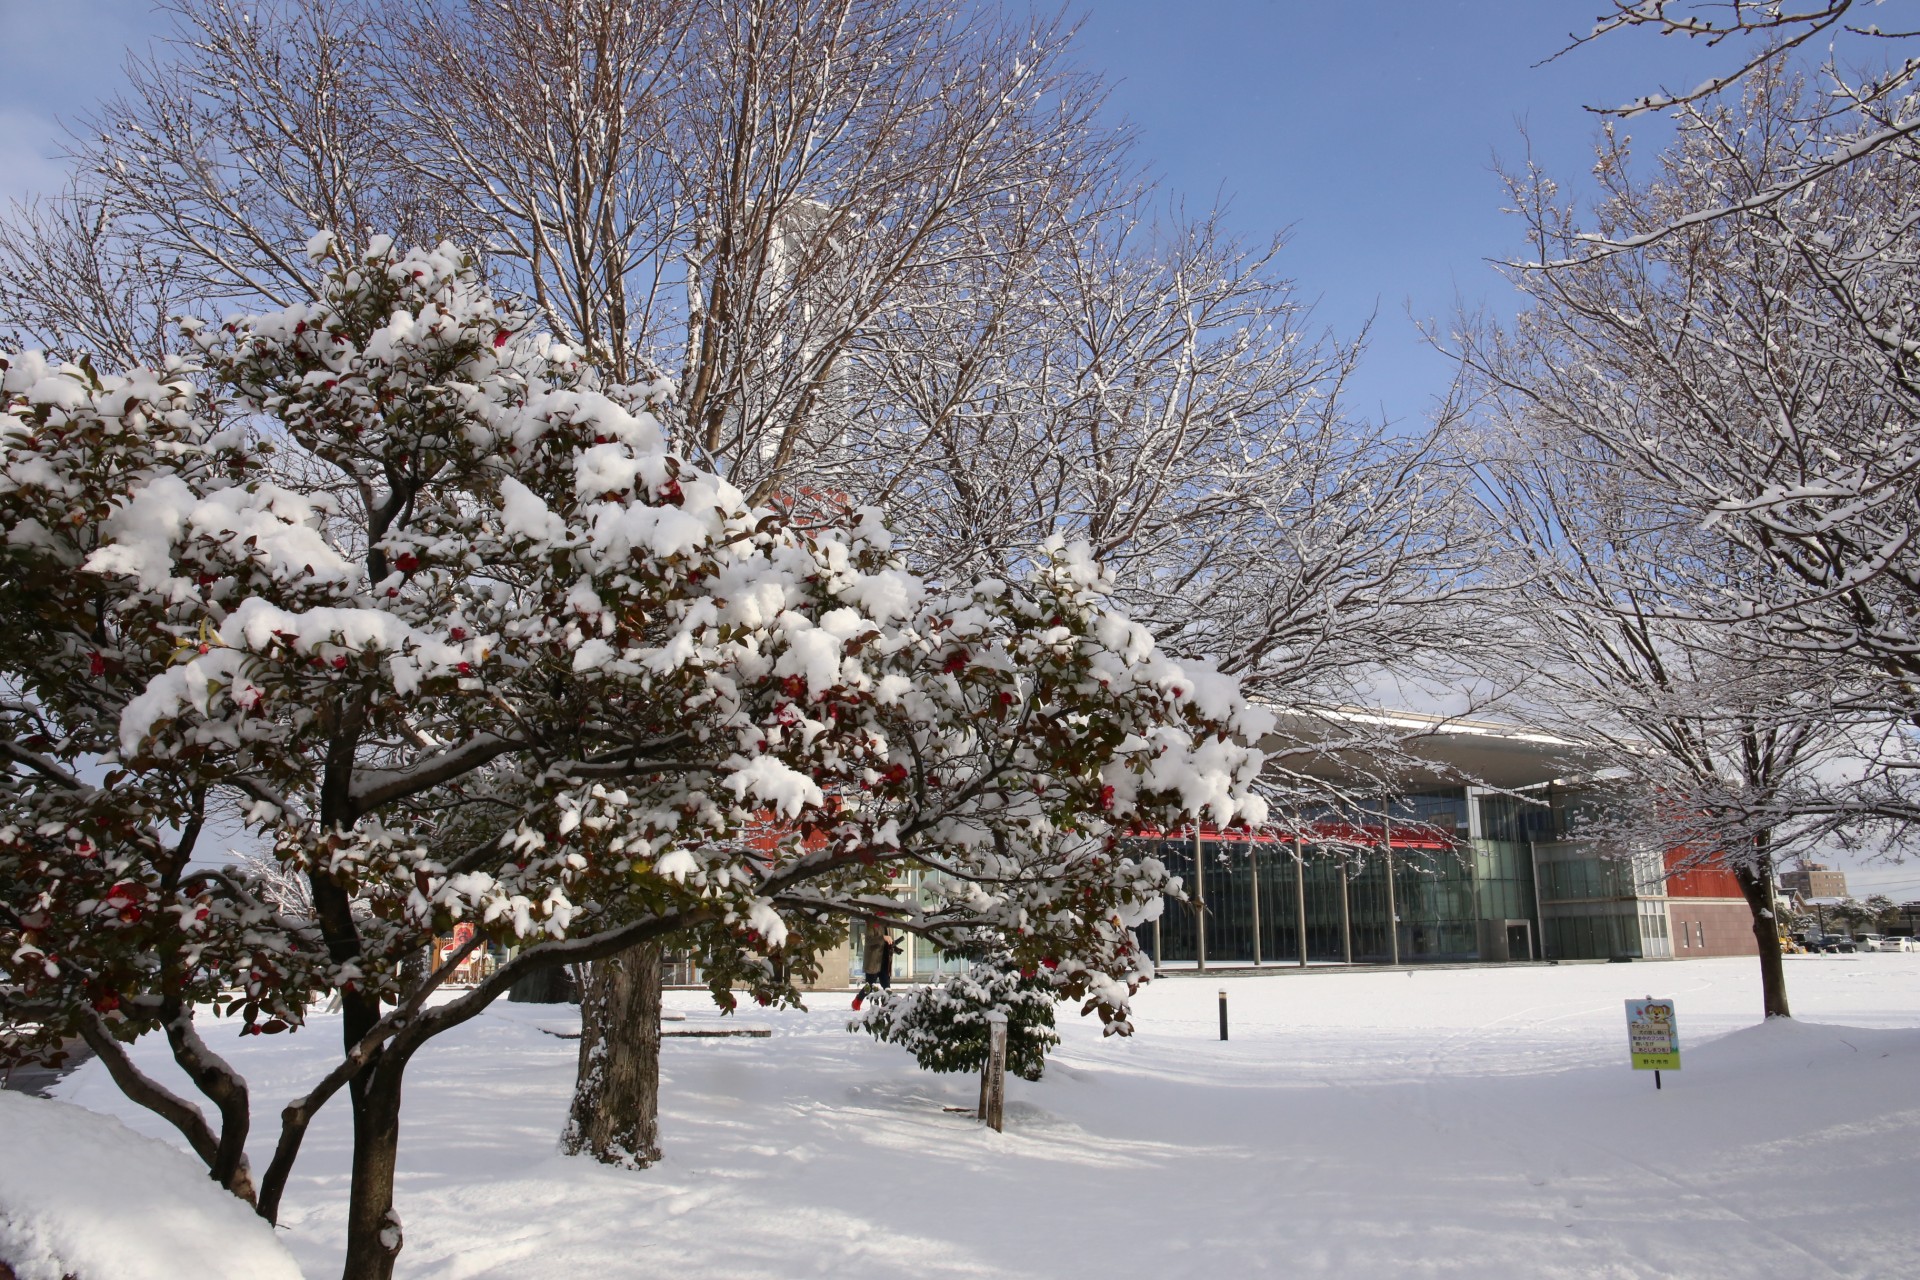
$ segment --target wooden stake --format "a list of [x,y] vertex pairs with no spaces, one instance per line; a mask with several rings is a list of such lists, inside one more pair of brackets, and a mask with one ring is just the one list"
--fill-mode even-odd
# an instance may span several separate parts
[[995,1011],[987,1014],[990,1039],[988,1059],[983,1068],[981,1111],[980,1117],[997,1132],[1003,1132],[1006,1053],[1008,1028],[1006,1013]]

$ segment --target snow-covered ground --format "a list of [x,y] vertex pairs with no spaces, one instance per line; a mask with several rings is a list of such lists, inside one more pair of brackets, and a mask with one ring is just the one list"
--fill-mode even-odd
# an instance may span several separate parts
[[[1041,1083],[1009,1080],[1008,1130],[999,1136],[941,1108],[974,1101],[974,1078],[921,1074],[901,1050],[846,1033],[847,995],[815,996],[813,1012],[741,1016],[739,1024],[772,1027],[772,1038],[668,1040],[661,1165],[640,1174],[555,1155],[576,1045],[543,1032],[577,1027],[572,1009],[503,1004],[428,1049],[410,1069],[399,1205],[408,1236],[399,1274],[436,1280],[554,1280],[638,1276],[728,1280],[816,1275],[858,1278],[1298,1277],[1920,1277],[1920,954],[1790,958],[1787,975],[1798,1020],[1761,1027],[1754,961],[1169,978],[1141,993],[1136,1037],[1113,1041],[1063,1008],[1064,1043]],[[289,1194],[285,1239],[311,1280],[337,1275],[345,1186],[346,1108],[334,1105],[316,1126]],[[296,1036],[217,1042],[254,1079],[263,1159],[273,1112],[338,1044],[328,1018]],[[1677,999],[1685,1065],[1661,1090],[1626,1065],[1623,999],[1651,994]],[[162,1136],[164,1127],[123,1101],[96,1062],[63,1083],[61,1095]],[[717,1016],[698,993],[669,993],[694,1027]],[[1218,1041],[1216,991],[1229,990],[1232,1040]]]

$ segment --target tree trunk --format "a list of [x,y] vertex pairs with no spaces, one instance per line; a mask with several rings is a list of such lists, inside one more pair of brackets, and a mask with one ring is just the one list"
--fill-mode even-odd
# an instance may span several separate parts
[[402,1246],[401,1224],[393,1205],[404,1059],[381,1058],[349,1085],[354,1124],[354,1137],[344,1280],[391,1280],[396,1257]]
[[570,1116],[560,1145],[567,1154],[587,1153],[603,1163],[639,1170],[659,1160],[657,1123],[663,944],[651,941],[593,965],[581,999],[582,1027],[577,1078]]
[[529,972],[514,982],[506,998],[511,1002],[554,1004],[567,1003],[571,998],[571,982],[565,966],[551,966]]
[[1763,853],[1754,866],[1739,865],[1734,868],[1735,876],[1750,911],[1761,967],[1764,1015],[1769,1018],[1790,1016],[1785,980],[1778,921],[1774,915],[1775,906],[1771,857]]

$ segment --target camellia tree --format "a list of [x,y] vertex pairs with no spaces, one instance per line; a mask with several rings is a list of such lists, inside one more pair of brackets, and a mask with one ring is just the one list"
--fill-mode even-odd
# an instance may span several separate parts
[[[932,931],[990,928],[1026,967],[1124,1033],[1129,994],[1149,972],[1131,930],[1156,911],[1167,873],[1117,840],[1129,826],[1259,821],[1257,740],[1268,726],[1226,677],[1166,658],[1145,631],[1105,606],[1103,576],[1082,550],[1050,544],[1019,574],[932,590],[901,568],[873,511],[760,506],[668,450],[652,413],[669,388],[616,386],[492,299],[460,251],[348,253],[325,235],[312,244],[315,301],[189,331],[200,362],[114,376],[25,356],[0,357],[0,604],[10,628],[0,715],[0,935],[8,973],[5,1053],[20,1058],[83,1034],[130,1095],[175,1123],[218,1180],[274,1218],[308,1122],[344,1088],[355,1122],[345,1275],[388,1277],[403,1240],[392,1197],[404,1071],[412,1054],[531,974],[691,932],[713,960],[714,983],[775,1002],[849,917]],[[283,1109],[273,1159],[256,1176],[243,1156],[252,1113],[245,1080],[194,1031],[196,1007],[236,1011],[247,1034],[291,1032],[322,995],[341,1001],[343,1053],[331,1071]],[[237,815],[307,887],[310,905],[198,855],[200,833],[219,814]],[[216,1117],[141,1074],[123,1044],[159,1029]],[[490,941],[517,949],[474,990],[430,1005],[426,998],[457,962]],[[473,937],[429,974],[416,959],[459,921]],[[928,905],[902,903],[889,886],[907,868],[941,886]]]

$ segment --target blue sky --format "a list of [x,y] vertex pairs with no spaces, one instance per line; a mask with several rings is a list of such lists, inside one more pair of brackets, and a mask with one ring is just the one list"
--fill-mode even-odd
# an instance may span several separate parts
[[[1229,197],[1232,226],[1248,238],[1292,228],[1283,267],[1319,305],[1317,319],[1344,337],[1377,311],[1371,351],[1355,389],[1354,410],[1401,419],[1420,415],[1447,384],[1449,365],[1420,342],[1409,317],[1446,319],[1458,301],[1510,314],[1512,292],[1486,262],[1520,252],[1519,225],[1503,215],[1494,159],[1513,165],[1524,158],[1523,123],[1537,157],[1570,188],[1585,180],[1599,120],[1584,106],[1625,100],[1661,84],[1698,82],[1697,49],[1625,34],[1536,66],[1566,45],[1569,32],[1588,29],[1599,6],[1594,0],[1215,0],[1183,5],[1149,0],[1088,0],[1082,57],[1117,82],[1112,102],[1142,129],[1141,150],[1190,202]],[[1662,122],[1649,119],[1628,132],[1658,137]]]

